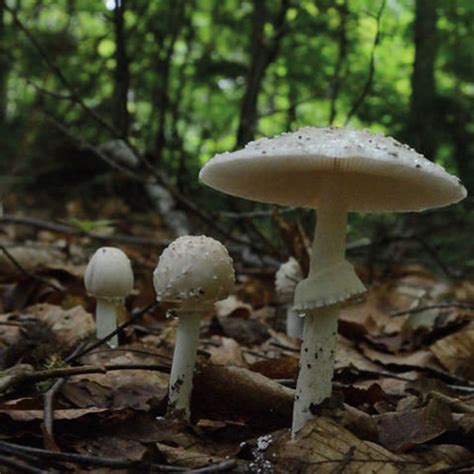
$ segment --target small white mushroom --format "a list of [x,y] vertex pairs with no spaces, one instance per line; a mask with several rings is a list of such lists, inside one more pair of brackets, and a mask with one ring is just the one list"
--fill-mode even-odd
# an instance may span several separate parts
[[373,212],[410,212],[445,206],[463,199],[467,193],[459,180],[406,145],[384,135],[347,128],[317,128],[307,127],[294,132],[249,143],[245,148],[234,152],[215,156],[201,170],[200,179],[209,186],[232,195],[266,203],[314,208],[317,212],[317,222],[311,255],[309,275],[296,286],[293,308],[305,316],[300,362],[300,371],[297,383],[293,417],[292,436],[296,434],[312,416],[312,406],[316,406],[331,395],[338,316],[341,302],[365,290],[350,263],[345,260],[345,239],[347,216],[350,211]]
[[215,302],[226,298],[233,289],[235,279],[232,261],[226,249],[220,242],[205,236],[184,236],[177,239],[163,251],[153,276],[153,281],[158,301],[175,304],[174,312],[179,319],[170,380],[168,414],[189,421],[190,417],[190,397],[199,336],[199,326],[201,317],[212,309]]
[[[127,295],[131,293],[134,283],[134,277],[130,261],[124,252],[118,248],[110,247],[102,247],[97,250],[91,258],[87,266],[84,277],[85,288],[90,295],[96,298],[97,302],[96,313],[96,334],[98,339],[101,339],[114,331],[117,327],[117,320],[116,305],[123,302]],[[107,342],[110,347],[118,347],[118,338],[116,334]]]
[[302,337],[304,318],[300,317],[297,312],[293,310],[293,301],[295,289],[298,283],[303,279],[303,275],[301,267],[298,262],[294,257],[290,257],[288,261],[281,265],[275,276],[275,289],[279,302],[283,304],[287,307],[287,313],[286,328],[288,336],[294,338],[301,339]]

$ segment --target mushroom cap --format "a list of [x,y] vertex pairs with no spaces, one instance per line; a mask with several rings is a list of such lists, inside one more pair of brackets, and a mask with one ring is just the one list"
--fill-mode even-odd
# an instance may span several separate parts
[[295,132],[287,133],[271,138],[263,138],[248,144],[242,150],[216,155],[201,170],[199,177],[207,185],[228,194],[260,202],[314,208],[318,208],[322,181],[331,177],[337,178],[339,192],[345,194],[350,211],[380,212],[385,211],[405,212],[445,206],[463,199],[467,193],[460,180],[409,147],[383,134],[349,128],[321,128],[305,127]]
[[166,302],[179,303],[184,306],[193,305],[211,304],[228,296],[233,288],[235,280],[232,260],[223,244],[216,240],[205,236],[182,236],[175,240],[163,251],[153,275],[153,281],[158,301]]
[[84,277],[85,288],[90,295],[98,298],[121,301],[132,291],[134,283],[134,276],[130,261],[127,256],[122,250],[112,247],[102,247],[95,252],[87,265]]
[[278,298],[281,303],[292,303],[296,286],[303,278],[303,273],[300,265],[294,257],[290,257],[287,262],[283,263],[275,274],[275,288]]

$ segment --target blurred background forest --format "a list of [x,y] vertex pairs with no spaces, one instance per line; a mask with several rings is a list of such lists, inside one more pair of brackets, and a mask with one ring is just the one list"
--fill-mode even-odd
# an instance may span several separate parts
[[[407,143],[461,177],[469,192],[474,191],[474,1],[468,0],[16,0],[0,1],[0,181],[5,213],[30,215],[41,209],[40,217],[62,218],[81,226],[105,219],[117,219],[117,230],[127,234],[138,213],[152,211],[160,215],[173,233],[206,232],[237,245],[251,242],[250,250],[280,261],[295,249],[288,241],[288,229],[304,228],[313,217],[302,211],[284,210],[285,223],[271,215],[270,207],[225,197],[197,183],[199,169],[213,154],[240,147],[252,139],[307,126],[352,126],[381,131]],[[449,275],[453,269],[474,267],[474,237],[470,236],[472,201],[468,198],[462,204],[414,218],[387,216],[355,216],[351,221],[352,250],[375,256],[376,244],[391,243],[390,259],[399,259],[402,253],[425,258]],[[106,209],[103,198],[116,196],[122,203],[121,211]],[[403,252],[395,246],[404,241]]]

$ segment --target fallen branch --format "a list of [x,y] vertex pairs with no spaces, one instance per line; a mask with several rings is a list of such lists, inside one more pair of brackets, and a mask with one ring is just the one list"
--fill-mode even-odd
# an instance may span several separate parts
[[157,242],[156,240],[119,234],[109,236],[85,231],[71,225],[59,224],[25,216],[15,216],[7,214],[0,216],[0,223],[10,224],[23,225],[46,230],[53,232],[81,237],[85,237],[102,242],[114,242],[132,245],[153,247],[163,249],[169,242]]
[[435,309],[448,309],[452,308],[465,309],[470,309],[474,310],[474,304],[466,303],[457,303],[444,303],[429,305],[422,306],[401,311],[394,312],[390,314],[390,317],[395,317],[410,314],[414,314],[428,310]]
[[94,374],[104,374],[110,371],[123,370],[148,370],[169,373],[170,369],[169,365],[157,364],[105,364],[103,365],[88,365],[73,367],[59,368],[34,371],[28,370],[18,371],[11,377],[4,377],[0,379],[0,393],[4,392],[9,389],[20,384],[27,383],[35,383],[46,380],[59,378],[70,377],[75,375]]
[[[148,472],[147,467],[151,467],[164,472],[181,472],[186,469],[176,467],[156,464],[152,464],[140,461],[132,461],[125,459],[101,457],[93,455],[61,452],[56,452],[48,450],[9,443],[4,441],[0,441],[0,452],[11,454],[21,457],[27,457],[31,459],[32,455],[40,459],[72,463],[84,466],[93,466],[106,467],[118,469],[137,469],[133,472]],[[41,471],[37,470],[38,473],[44,473],[50,471]]]

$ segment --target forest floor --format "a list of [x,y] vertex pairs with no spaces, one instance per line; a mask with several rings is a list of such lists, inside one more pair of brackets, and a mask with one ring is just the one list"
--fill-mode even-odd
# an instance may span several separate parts
[[[333,397],[319,409],[318,416],[306,425],[296,441],[290,441],[293,392],[298,371],[299,342],[284,335],[285,308],[278,304],[274,292],[274,268],[248,267],[235,255],[238,282],[233,296],[217,304],[215,312],[203,320],[192,402],[193,424],[189,425],[166,418],[168,380],[177,321],[166,318],[166,309],[155,303],[151,275],[160,253],[171,237],[155,214],[128,217],[128,211],[118,199],[101,202],[102,216],[114,216],[118,221],[55,220],[44,211],[29,211],[29,215],[15,214],[16,219],[4,219],[0,231],[0,359],[0,473],[89,472],[120,472],[391,473],[474,473],[474,280],[448,281],[421,264],[396,265],[382,275],[375,271],[367,294],[343,306],[339,324]],[[105,344],[97,346],[94,334],[94,300],[87,295],[82,284],[85,266],[93,251],[100,245],[120,246],[132,260],[136,280],[135,289],[120,312],[120,348],[112,349]],[[80,203],[72,202],[66,207],[69,215],[81,215]],[[363,278],[367,271],[362,264],[358,269]],[[126,234],[132,238],[116,238],[116,234]]]

